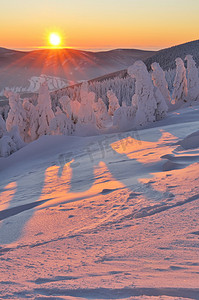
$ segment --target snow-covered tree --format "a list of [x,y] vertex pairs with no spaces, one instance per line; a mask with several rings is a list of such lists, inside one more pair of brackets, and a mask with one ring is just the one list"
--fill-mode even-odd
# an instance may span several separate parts
[[109,100],[109,107],[108,112],[110,116],[113,116],[115,111],[120,107],[118,99],[115,94],[112,90],[110,90],[107,92],[107,96]]
[[79,110],[81,105],[79,101],[75,100],[73,101],[71,101],[71,112],[72,110],[71,118],[74,124],[76,124],[78,121]]
[[161,117],[165,116],[168,108],[162,95],[157,87],[154,87],[151,77],[147,70],[146,65],[141,61],[136,61],[133,65],[128,68],[128,72],[130,76],[136,80],[135,85],[135,94],[132,99],[132,106],[136,109],[135,126],[142,126],[150,122],[156,121]]
[[39,119],[38,112],[36,108],[29,100],[30,99],[24,99],[23,104],[24,109],[26,113],[26,138],[25,142],[28,142],[36,140],[38,137],[37,131],[39,126]]
[[170,94],[173,92],[173,86],[176,74],[176,69],[168,69],[170,70],[166,70],[165,73],[165,77],[168,84],[168,87]]
[[4,135],[0,140],[0,157],[6,157],[10,155],[16,151],[17,151],[17,149],[16,145],[9,135]]
[[7,132],[6,128],[6,124],[2,117],[0,115],[0,157],[6,157],[23,147],[25,144],[22,140],[19,134],[17,126],[13,126],[10,132]]
[[187,55],[185,58],[185,59],[187,62],[187,80],[188,96],[188,100],[191,101],[199,100],[199,81],[198,70],[196,66],[196,64],[192,56],[191,55]]
[[183,60],[180,58],[178,58],[174,61],[176,61],[176,74],[174,82],[174,88],[172,98],[174,99],[175,103],[178,103],[180,101],[187,101],[187,97],[188,93],[187,88],[187,84],[186,71]]
[[128,130],[133,128],[135,124],[134,124],[136,112],[136,108],[132,105],[130,106],[126,106],[126,104],[125,104],[120,107],[114,112],[113,121],[113,126],[120,130]]
[[103,98],[99,98],[97,102],[94,103],[93,107],[95,115],[96,120],[96,124],[98,128],[102,128],[105,127],[107,122],[110,121],[110,117],[107,110],[107,107],[102,99]]
[[79,110],[78,115],[78,123],[85,124],[90,124],[88,123],[96,124],[96,121],[94,112],[93,107],[95,100],[95,93],[91,92],[88,91],[88,84],[89,83],[85,82],[81,85],[80,93],[81,101]]
[[22,139],[19,133],[18,128],[17,126],[13,126],[10,132],[8,132],[8,134],[15,144],[16,146],[16,150],[18,150],[25,146],[25,143]]
[[6,124],[1,115],[0,116],[0,138],[4,137],[3,136],[6,132]]
[[50,125],[50,130],[51,130],[53,134],[58,135],[72,135],[75,130],[75,126],[73,122],[72,122],[70,118],[68,118],[66,114],[62,112],[62,110],[58,107],[57,106],[57,110],[54,118],[51,120]]
[[50,127],[49,129],[50,122],[54,117],[54,113],[52,109],[51,100],[49,92],[47,83],[45,82],[43,82],[39,90],[38,103],[36,107],[36,109],[38,113],[38,126],[37,135],[40,136],[50,134]]
[[154,87],[154,95],[156,100],[157,106],[156,110],[155,111],[155,117],[157,121],[163,119],[165,117],[166,117],[168,111],[168,107],[166,103],[165,99],[160,91],[157,87]]
[[0,108],[0,114],[4,120],[6,120],[8,116],[9,108],[10,110],[9,105],[5,105],[1,107]]
[[59,101],[61,105],[62,109],[68,118],[71,119],[72,112],[71,105],[71,99],[67,96],[62,96],[59,100]]
[[19,96],[19,94],[6,90],[5,92],[5,96],[10,99],[9,100],[10,112],[9,110],[8,116],[6,120],[6,127],[9,132],[11,130],[13,126],[17,126],[19,131],[19,133],[22,139],[25,141],[26,137],[26,113],[22,105],[22,101]]
[[151,66],[152,70],[152,78],[154,86],[158,88],[160,91],[165,100],[167,105],[170,106],[171,102],[171,99],[170,94],[168,88],[168,84],[165,77],[165,73],[161,67],[160,67],[159,63],[154,62]]

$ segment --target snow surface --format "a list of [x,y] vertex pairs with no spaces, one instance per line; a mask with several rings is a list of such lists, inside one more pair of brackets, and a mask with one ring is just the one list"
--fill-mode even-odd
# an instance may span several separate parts
[[199,179],[198,175],[199,159],[199,131],[199,105],[169,113],[168,117],[143,130],[109,134],[91,137],[59,136],[43,136],[6,158],[0,158],[0,259],[1,263],[0,274],[0,299],[176,299],[199,299],[199,239],[199,225],[198,221],[199,205]]

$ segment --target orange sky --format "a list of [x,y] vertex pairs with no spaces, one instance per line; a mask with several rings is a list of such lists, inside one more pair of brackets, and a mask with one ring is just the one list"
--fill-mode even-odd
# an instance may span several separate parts
[[48,46],[48,34],[52,31],[59,31],[63,38],[62,47],[72,47],[84,49],[89,49],[94,48],[101,49],[122,47],[128,48],[158,49],[198,39],[199,25],[198,17],[199,7],[199,1],[195,0],[123,0],[62,0],[36,0],[32,1],[16,0],[8,0],[1,3],[1,12],[0,47],[23,49],[36,48],[44,47]]

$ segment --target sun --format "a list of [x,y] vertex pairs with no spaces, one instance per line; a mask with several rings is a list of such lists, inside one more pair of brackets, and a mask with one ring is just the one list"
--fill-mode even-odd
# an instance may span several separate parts
[[61,44],[61,38],[60,34],[53,32],[49,34],[49,42],[52,47],[59,47]]

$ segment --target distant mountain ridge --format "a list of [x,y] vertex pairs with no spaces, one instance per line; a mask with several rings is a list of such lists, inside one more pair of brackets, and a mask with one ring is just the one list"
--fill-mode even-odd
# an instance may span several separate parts
[[[76,84],[84,80],[93,81],[101,81],[118,77],[123,78],[127,76],[127,68],[137,60],[143,60],[146,64],[149,70],[153,62],[158,62],[164,70],[174,69],[176,67],[175,60],[178,56],[184,59],[187,54],[191,54],[199,67],[199,40],[190,42],[157,51],[147,51],[135,49],[118,49],[107,51],[94,52],[70,49],[52,50],[48,49],[42,50],[38,50],[27,52],[0,48],[0,92],[6,87],[22,87],[22,92],[36,92],[36,87],[38,84],[41,74],[48,76],[52,86],[55,81],[54,90],[60,90],[59,86],[68,86]],[[35,89],[31,90],[33,85]]]
[[124,69],[139,59],[144,60],[155,53],[154,51],[148,51],[133,49],[118,49],[107,51],[94,52],[69,49],[58,49],[60,50],[51,49],[37,50],[28,52],[12,50],[3,48],[0,48],[0,91],[6,87],[22,87],[27,90],[30,79],[34,76],[39,77],[41,74],[49,76],[59,77],[66,81],[66,85],[70,85],[72,82],[76,83],[85,80],[89,80],[110,73]]
[[[151,64],[154,62],[158,62],[160,65],[164,70],[175,69],[176,67],[175,58],[180,57],[184,60],[185,56],[189,54],[192,55],[196,63],[197,67],[199,67],[199,40],[195,40],[197,41],[194,41],[182,44],[168,48],[157,51],[155,54],[144,60],[143,59],[144,62],[147,66],[148,70],[151,70]],[[123,78],[127,76],[128,76],[127,69],[123,69],[123,70],[107,74],[103,76],[96,78],[90,81],[101,81],[109,79],[112,79],[116,77]]]
[[147,66],[149,70],[151,65],[154,62],[158,62],[163,69],[166,70],[173,69],[176,67],[175,60],[178,57],[184,59],[186,55],[190,54],[191,55],[192,55],[196,63],[197,67],[199,66],[199,40],[194,41],[182,44],[168,48],[161,50],[157,52],[153,55],[145,60]]

